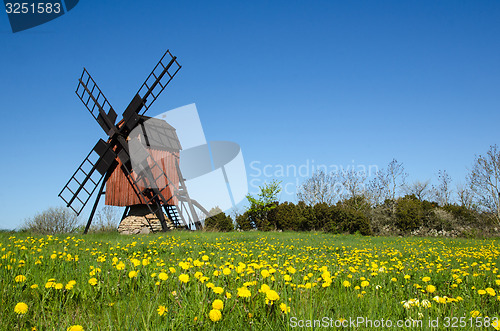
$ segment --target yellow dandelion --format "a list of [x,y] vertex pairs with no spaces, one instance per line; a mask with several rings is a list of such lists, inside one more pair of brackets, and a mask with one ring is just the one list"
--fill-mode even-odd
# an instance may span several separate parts
[[350,287],[351,285],[352,284],[348,281],[347,280],[343,281],[342,285],[345,287]]
[[168,275],[164,272],[160,272],[158,276],[159,279],[163,281],[167,280],[168,279]]
[[290,307],[288,307],[285,303],[281,303],[280,306],[281,311],[286,314],[290,312]]
[[158,314],[161,316],[163,316],[168,310],[165,306],[161,305],[160,305],[157,310]]
[[80,325],[73,325],[69,327],[68,326],[67,331],[82,331],[84,330],[82,326]]
[[434,293],[436,289],[436,287],[432,285],[427,285],[426,287],[426,291],[429,293]]
[[128,276],[130,279],[135,278],[137,277],[138,273],[137,271],[133,270],[134,271],[130,271],[128,275]]
[[218,310],[222,310],[224,306],[223,302],[222,301],[222,300],[217,299],[215,300],[214,300],[212,304],[212,308]]
[[186,283],[189,282],[189,275],[185,274],[181,274],[181,276],[180,274],[178,278],[182,283]]
[[474,310],[470,312],[470,315],[474,318],[479,316],[482,314],[479,312],[480,311]]
[[224,289],[221,287],[214,287],[213,286],[212,291],[217,294],[221,294],[224,293]]
[[18,302],[14,308],[14,312],[19,315],[23,315],[27,313],[28,309],[28,305],[27,304],[23,302]]
[[93,286],[95,286],[97,283],[98,282],[96,278],[93,278],[89,279],[88,283]]
[[268,285],[264,284],[262,284],[259,290],[260,291],[258,292],[265,293],[270,290],[270,287]]
[[266,293],[266,299],[270,300],[271,301],[275,301],[279,300],[280,297],[279,297],[278,293],[273,290],[268,290]]
[[238,294],[237,292],[238,297],[242,297],[244,298],[249,297],[251,296],[251,292],[245,287],[241,287],[243,288],[238,288],[237,290]]
[[222,317],[222,315],[220,311],[216,309],[212,309],[209,313],[209,318],[214,322],[215,322],[219,321]]
[[26,277],[23,275],[19,275],[15,277],[15,282],[22,283],[20,282],[24,282],[26,281]]

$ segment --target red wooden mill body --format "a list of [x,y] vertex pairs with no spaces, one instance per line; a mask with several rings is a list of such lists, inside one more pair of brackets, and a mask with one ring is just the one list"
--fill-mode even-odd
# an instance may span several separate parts
[[[173,192],[179,189],[179,175],[176,165],[179,161],[179,152],[181,148],[175,129],[165,121],[149,117],[143,116],[147,124],[146,126],[151,143],[151,147],[147,149],[154,160],[162,169],[169,179],[164,178],[160,178],[157,183],[162,195],[168,200],[168,205],[177,205],[178,201],[177,197]],[[131,206],[141,204],[141,202],[125,173],[121,170],[122,162],[117,158],[119,164],[114,170],[107,181],[105,193],[105,204],[116,206]],[[160,175],[160,171],[154,168],[151,161],[150,163],[151,169],[154,177],[156,178]],[[118,123],[119,128],[122,123]],[[134,171],[131,176],[135,176]]]
[[[119,166],[115,169],[106,184],[105,199],[105,205],[122,206],[130,206],[140,204],[142,204],[129,181],[121,170],[121,162],[119,162]],[[158,164],[162,166],[164,172],[168,175],[170,180],[174,183],[175,189],[179,189],[179,178],[175,166],[175,160],[179,158],[179,153],[174,153],[164,150],[150,149],[149,152]],[[167,199],[170,199],[169,205],[177,205],[178,201],[176,195],[171,200],[172,194],[172,183],[161,190],[162,195]],[[158,174],[153,173],[156,177]]]

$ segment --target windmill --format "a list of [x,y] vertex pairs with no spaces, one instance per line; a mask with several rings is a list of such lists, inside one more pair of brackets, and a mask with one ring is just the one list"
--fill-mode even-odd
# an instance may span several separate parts
[[[179,152],[181,148],[175,129],[163,120],[153,119],[144,115],[181,68],[176,57],[167,50],[147,78],[122,114],[122,119],[116,123],[117,114],[93,79],[85,68],[79,80],[76,93],[85,106],[107,135],[107,140],[100,139],[85,158],[61,191],[59,195],[78,216],[97,189],[97,196],[83,234],[88,232],[101,195],[106,193],[106,204],[127,205],[122,220],[133,206],[143,206],[160,221],[162,231],[168,231],[166,216],[176,226],[200,229],[202,226],[195,207],[208,216],[207,211],[198,203],[190,197],[179,167]],[[113,195],[113,191],[121,191],[122,203],[115,203],[120,199]],[[113,189],[120,181],[122,187]],[[148,219],[149,228],[154,231]]]

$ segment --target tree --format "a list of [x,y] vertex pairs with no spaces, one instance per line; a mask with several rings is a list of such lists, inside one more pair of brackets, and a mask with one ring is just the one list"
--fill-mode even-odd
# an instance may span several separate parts
[[338,178],[332,173],[326,173],[322,170],[315,173],[309,178],[302,183],[297,192],[297,197],[299,201],[304,201],[308,205],[312,206],[319,203],[324,203],[331,205],[337,201],[341,192],[341,184],[337,180]]
[[231,217],[226,215],[219,207],[211,208],[209,214],[212,215],[205,220],[205,226],[206,230],[213,231],[228,232],[234,230],[234,226]]
[[[270,183],[266,183],[262,186],[259,187],[260,193],[255,197],[249,194],[246,197],[251,206],[244,215],[250,220],[249,224],[253,224],[260,230],[270,230],[272,226],[276,229],[277,224],[269,224],[268,213],[278,205],[278,196],[281,191],[281,182],[274,180]],[[243,224],[248,223],[242,220]]]
[[399,192],[405,185],[405,181],[408,175],[405,171],[403,164],[394,159],[388,164],[386,169],[379,170],[375,178],[370,183],[371,198],[379,204],[383,203],[388,199],[391,201],[393,213],[395,212],[394,203]]
[[61,207],[54,208],[52,207],[40,213],[37,213],[34,217],[26,219],[22,227],[23,230],[31,231],[37,233],[46,234],[70,233],[77,230],[80,222],[76,214],[67,208]]
[[357,197],[364,196],[366,191],[366,185],[365,185],[367,177],[365,172],[357,172],[353,170],[348,170],[339,172],[337,176],[339,182],[342,186],[341,196],[342,202],[352,199],[356,199]]
[[464,207],[469,210],[473,210],[475,206],[474,205],[474,194],[471,183],[468,180],[465,185],[461,184],[460,183],[456,185],[456,191],[458,200],[461,206]]
[[440,206],[445,206],[450,204],[452,190],[451,189],[451,184],[452,180],[446,170],[438,170],[438,186],[433,188],[434,195],[437,201]]
[[481,207],[486,211],[492,213],[496,221],[500,223],[500,152],[497,145],[492,145],[486,154],[477,156],[475,158],[472,169],[467,178],[470,183],[478,204]]
[[413,183],[409,185],[405,185],[404,190],[407,195],[414,195],[416,196],[418,200],[423,201],[431,194],[429,185],[430,181],[428,180],[424,182],[418,180],[413,182]]

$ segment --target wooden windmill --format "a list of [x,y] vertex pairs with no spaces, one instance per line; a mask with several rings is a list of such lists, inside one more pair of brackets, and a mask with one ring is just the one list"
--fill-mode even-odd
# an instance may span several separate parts
[[200,229],[202,226],[195,207],[207,215],[206,210],[194,200],[190,198],[179,167],[179,154],[181,147],[175,129],[165,121],[144,116],[145,113],[181,68],[176,57],[167,50],[140,88],[122,114],[122,119],[116,124],[117,114],[85,68],[79,80],[76,93],[85,106],[107,135],[107,140],[100,139],[74,173],[59,194],[68,206],[79,215],[95,191],[99,187],[94,205],[87,223],[84,233],[88,232],[101,195],[106,194],[105,204],[127,207],[123,217],[134,206],[143,206],[160,221],[162,231],[168,231],[166,217],[177,226]]

